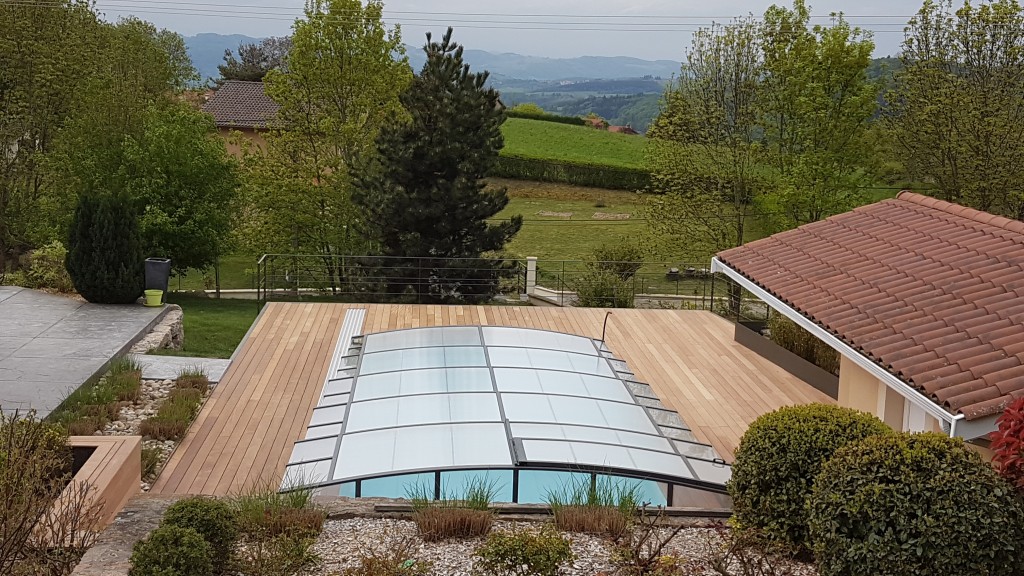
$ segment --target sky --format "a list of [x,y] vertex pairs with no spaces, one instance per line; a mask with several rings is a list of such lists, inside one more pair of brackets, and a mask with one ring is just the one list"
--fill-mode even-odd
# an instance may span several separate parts
[[[436,0],[385,0],[385,18],[389,23],[401,22],[404,42],[416,45],[422,43],[426,30],[442,33],[448,25],[455,27],[455,39],[470,49],[562,58],[586,55],[637,57],[647,59],[683,60],[693,29],[752,13],[758,17],[774,2],[759,0]],[[288,35],[292,20],[302,15],[303,0],[97,0],[97,8],[110,19],[131,14],[187,36],[198,33],[243,34],[256,37]],[[874,31],[877,57],[898,53],[906,20],[920,8],[921,0],[870,0],[852,1],[822,0],[810,3],[814,23],[828,23],[830,13],[842,10],[853,24]]]

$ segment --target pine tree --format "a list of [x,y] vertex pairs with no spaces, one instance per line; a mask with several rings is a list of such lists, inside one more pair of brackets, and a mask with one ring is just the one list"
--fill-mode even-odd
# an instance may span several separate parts
[[361,230],[366,237],[381,246],[383,266],[382,275],[389,277],[387,291],[392,294],[414,291],[419,299],[444,300],[485,299],[494,293],[500,278],[508,273],[508,266],[481,257],[498,253],[523,225],[520,216],[492,225],[487,222],[509,204],[505,188],[488,188],[483,179],[496,163],[503,141],[500,127],[506,118],[496,90],[486,87],[488,72],[472,73],[463,60],[463,48],[451,40],[451,28],[438,44],[427,34],[426,64],[400,98],[411,119],[383,129],[376,140],[377,157],[353,173],[357,188],[352,197],[362,212]]
[[144,257],[139,229],[137,212],[131,201],[111,195],[90,193],[80,196],[71,225],[66,266],[76,290],[89,302],[108,304],[124,304],[133,302],[143,293],[144,279]]

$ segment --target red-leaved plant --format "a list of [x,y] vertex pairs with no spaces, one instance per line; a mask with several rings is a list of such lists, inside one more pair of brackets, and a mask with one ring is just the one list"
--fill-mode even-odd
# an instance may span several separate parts
[[1019,398],[1008,406],[1004,412],[997,420],[997,431],[990,433],[991,447],[994,453],[993,461],[999,470],[1001,475],[1020,491],[1024,494],[1024,398]]

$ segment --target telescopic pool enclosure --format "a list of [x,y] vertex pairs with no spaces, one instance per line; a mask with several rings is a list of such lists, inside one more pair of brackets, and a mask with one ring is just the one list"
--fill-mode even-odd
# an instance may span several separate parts
[[303,440],[295,442],[281,488],[315,487],[319,493],[356,497],[405,497],[412,491],[433,490],[436,496],[458,494],[463,487],[483,481],[497,489],[497,502],[543,503],[549,492],[582,482],[620,483],[638,489],[643,500],[654,505],[730,507],[724,486],[732,471],[710,445],[699,442],[677,413],[667,407],[599,340],[544,330],[495,326],[449,326],[411,329],[356,335],[363,319],[350,310]]

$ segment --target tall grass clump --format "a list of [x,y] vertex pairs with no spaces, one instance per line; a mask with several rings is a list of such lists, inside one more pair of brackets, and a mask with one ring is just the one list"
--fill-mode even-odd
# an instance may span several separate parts
[[598,475],[596,479],[589,478],[577,478],[558,489],[548,491],[546,501],[552,510],[556,527],[563,531],[600,534],[605,534],[616,538],[625,533],[640,501],[640,483]]
[[311,549],[321,531],[327,514],[313,503],[313,489],[298,489],[281,492],[271,482],[262,482],[232,497],[230,503],[239,532],[241,544],[234,560],[234,569],[243,575],[290,574],[302,573],[318,563],[320,559]]
[[140,434],[156,440],[168,440],[179,441],[184,437],[189,425],[198,412],[203,395],[197,390],[191,389],[173,389],[167,399],[160,406],[156,415],[143,421],[140,426]]
[[473,477],[465,482],[460,490],[442,489],[438,499],[434,499],[433,483],[418,483],[407,489],[407,496],[414,508],[413,519],[422,538],[426,541],[431,542],[454,538],[469,538],[483,536],[489,532],[495,518],[489,507],[501,489],[496,480],[479,477]]
[[175,381],[175,387],[179,389],[192,389],[197,390],[204,394],[209,391],[210,382],[204,370],[199,366],[191,366],[180,371]]

